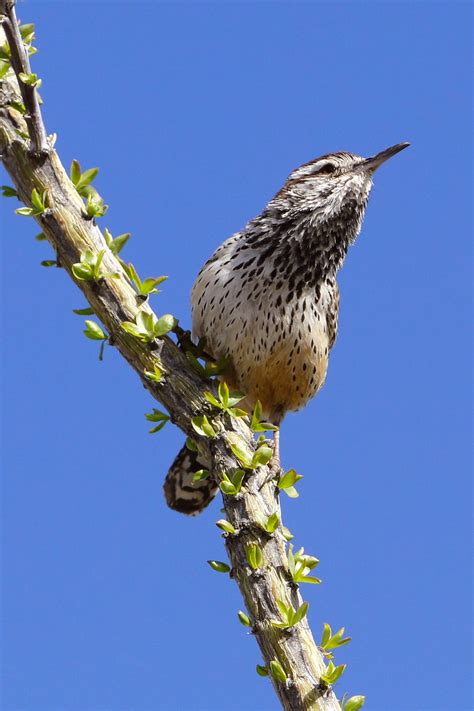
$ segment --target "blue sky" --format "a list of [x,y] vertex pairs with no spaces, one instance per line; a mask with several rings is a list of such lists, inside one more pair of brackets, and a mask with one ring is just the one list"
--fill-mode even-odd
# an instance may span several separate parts
[[[469,204],[471,197],[470,4],[458,2],[175,2],[26,2],[18,9],[21,20],[37,22],[35,69],[43,79],[44,116],[63,160],[102,168],[96,185],[111,207],[101,224],[115,233],[134,233],[124,255],[145,275],[171,275],[153,306],[189,322],[189,289],[202,263],[219,243],[259,212],[293,168],[317,155],[343,149],[369,155],[402,140],[413,144],[378,172],[362,233],[340,274],[341,300],[340,330],[324,388],[303,412],[288,417],[282,432],[282,462],[304,475],[298,500],[284,500],[284,515],[297,543],[319,558],[323,585],[304,590],[315,635],[319,637],[323,622],[345,627],[354,640],[337,654],[337,662],[349,664],[336,692],[364,693],[372,711],[470,710],[470,475],[469,438],[471,275]],[[163,477],[183,439],[171,426],[151,437],[144,416],[155,404],[111,347],[100,364],[95,344],[82,337],[83,322],[70,311],[86,304],[62,270],[40,268],[39,261],[52,257],[49,247],[32,239],[38,230],[30,220],[13,215],[14,201],[2,201],[3,335],[3,708],[7,711],[274,711],[278,706],[269,682],[254,674],[259,650],[235,617],[242,604],[233,582],[211,571],[205,561],[225,555],[215,522],[220,516],[218,504],[191,521],[166,509],[161,491]]]

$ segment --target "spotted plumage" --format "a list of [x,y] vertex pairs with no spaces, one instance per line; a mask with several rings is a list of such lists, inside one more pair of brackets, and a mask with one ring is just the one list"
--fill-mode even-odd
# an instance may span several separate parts
[[[329,353],[337,336],[339,297],[336,274],[360,230],[375,168],[408,144],[400,144],[369,159],[345,152],[329,154],[305,164],[291,173],[285,184],[259,215],[220,246],[202,268],[193,287],[191,296],[193,336],[206,339],[206,351],[217,360],[227,355],[230,364],[225,379],[231,387],[247,394],[243,407],[250,410],[258,399],[262,402],[264,418],[278,425],[287,412],[300,409],[319,391],[326,377]],[[169,504],[179,500],[181,488],[186,492],[188,509],[193,486],[190,482],[192,466],[181,452],[168,475],[165,490]],[[208,493],[202,498],[196,495],[194,512],[206,506],[213,494]]]

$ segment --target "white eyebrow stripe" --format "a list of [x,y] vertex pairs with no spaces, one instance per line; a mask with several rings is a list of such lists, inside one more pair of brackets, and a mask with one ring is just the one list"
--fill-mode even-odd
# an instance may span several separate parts
[[295,170],[292,175],[295,177],[300,177],[314,175],[318,174],[322,168],[329,164],[334,165],[332,161],[325,159],[323,161],[301,167]]

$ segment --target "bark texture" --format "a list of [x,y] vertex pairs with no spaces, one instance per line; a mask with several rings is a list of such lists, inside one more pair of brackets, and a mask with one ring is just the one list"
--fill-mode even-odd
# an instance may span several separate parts
[[[82,198],[78,195],[49,139],[46,151],[38,150],[31,132],[37,122],[25,121],[24,115],[11,107],[12,101],[24,100],[28,112],[39,108],[27,105],[28,97],[20,96],[16,74],[11,69],[0,83],[0,149],[2,161],[22,202],[31,207],[32,188],[47,192],[49,208],[35,218],[56,253],[60,265],[79,288],[110,336],[110,340],[137,374],[152,396],[168,410],[172,421],[187,435],[194,439],[212,463],[212,472],[217,479],[241,466],[229,446],[234,442],[249,453],[255,449],[253,436],[246,423],[218,412],[205,401],[204,392],[210,390],[210,383],[197,374],[182,351],[167,337],[158,339],[151,348],[120,328],[123,321],[134,321],[139,309],[152,314],[150,305],[137,296],[118,260],[108,248],[100,230],[93,220],[87,218]],[[274,534],[268,535],[257,522],[275,512],[280,515],[279,493],[274,482],[264,483],[269,475],[268,467],[259,467],[256,471],[248,472],[241,493],[236,496],[223,496],[227,518],[237,533],[225,536],[225,543],[232,567],[232,575],[239,585],[266,667],[272,659],[279,661],[289,678],[284,684],[269,676],[284,709],[294,711],[317,709],[324,711],[339,711],[340,707],[333,691],[319,687],[319,679],[325,668],[324,657],[314,641],[306,618],[288,631],[274,628],[269,621],[281,619],[275,600],[279,599],[296,608],[302,603],[300,594],[289,574],[285,539],[280,525]],[[104,249],[103,270],[120,274],[118,279],[107,278],[96,281],[77,281],[71,269],[86,249],[96,253]],[[218,434],[212,439],[198,436],[191,426],[191,417],[206,414]],[[262,547],[264,561],[260,570],[253,571],[247,562],[246,547],[250,543]],[[153,371],[157,364],[163,373],[160,383],[146,378],[145,371]],[[0,14],[8,15],[11,9],[4,0],[0,4]],[[5,41],[0,25],[0,44]],[[33,142],[23,137],[29,132]]]

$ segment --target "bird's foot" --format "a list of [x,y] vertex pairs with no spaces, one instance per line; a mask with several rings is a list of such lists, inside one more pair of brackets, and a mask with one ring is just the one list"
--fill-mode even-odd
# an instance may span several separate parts
[[196,348],[195,344],[192,342],[191,335],[191,331],[182,329],[178,324],[172,330],[177,338],[177,343],[179,348],[184,351],[189,351],[193,352]]

